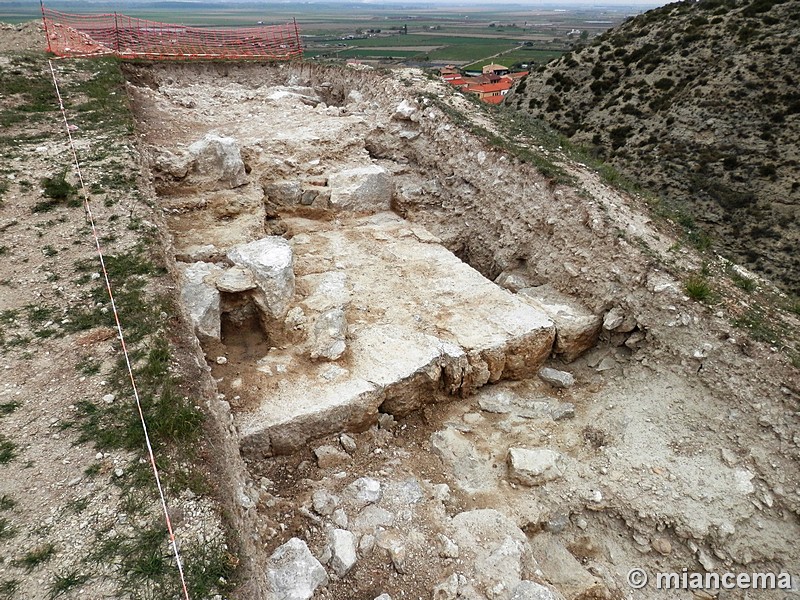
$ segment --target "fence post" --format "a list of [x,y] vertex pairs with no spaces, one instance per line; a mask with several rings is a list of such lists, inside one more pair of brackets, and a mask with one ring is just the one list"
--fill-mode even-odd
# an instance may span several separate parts
[[118,57],[119,56],[120,50],[119,28],[118,23],[118,16],[116,10],[114,13],[115,37],[115,51]]
[[46,38],[47,42],[47,51],[52,54],[51,42],[47,24],[47,19],[45,15],[45,11],[43,3],[43,0],[40,0],[40,5],[45,33]]
[[300,55],[301,59],[302,59],[303,50],[302,45],[299,34],[299,30],[298,30],[296,18],[293,18],[293,22],[295,34],[297,45],[297,49]]

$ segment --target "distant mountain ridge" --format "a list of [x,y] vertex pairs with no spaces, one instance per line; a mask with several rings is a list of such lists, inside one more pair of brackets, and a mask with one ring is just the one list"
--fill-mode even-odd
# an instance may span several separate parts
[[603,34],[589,46],[567,54],[520,82],[504,104],[541,118],[633,178],[683,210],[712,235],[716,247],[746,265],[769,276],[786,289],[800,296],[800,11],[800,0],[704,0],[675,3],[644,13]]

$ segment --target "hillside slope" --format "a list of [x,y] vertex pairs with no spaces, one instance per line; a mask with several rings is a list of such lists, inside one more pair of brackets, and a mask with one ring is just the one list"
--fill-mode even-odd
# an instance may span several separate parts
[[684,213],[707,231],[723,253],[771,277],[796,295],[800,290],[800,257],[796,251],[800,237],[800,175],[798,149],[800,130],[800,2],[781,0],[705,0],[675,3],[645,13],[604,34],[590,46],[561,57],[520,83],[505,104],[542,118],[660,196],[672,212]]

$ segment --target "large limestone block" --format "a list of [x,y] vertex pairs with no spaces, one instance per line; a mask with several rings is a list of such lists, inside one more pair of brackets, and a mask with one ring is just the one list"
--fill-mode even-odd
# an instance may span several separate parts
[[221,335],[220,304],[220,294],[214,284],[214,276],[221,270],[212,264],[203,262],[197,262],[189,265],[178,263],[178,267],[181,274],[181,301],[187,310],[196,335],[201,338],[210,338],[219,340]]
[[379,409],[391,408],[402,415],[423,405],[428,397],[445,381],[460,381],[459,369],[451,363],[461,364],[464,354],[451,356],[459,350],[434,337],[393,325],[379,325],[352,329],[351,368],[346,369],[324,361],[304,366],[302,370],[290,368],[295,361],[279,351],[269,353],[272,363],[277,365],[290,360],[285,374],[271,376],[272,391],[267,402],[257,410],[240,416],[239,424],[242,452],[256,456],[290,453],[305,446],[311,439],[341,431],[361,431],[377,420]]
[[293,538],[278,548],[268,560],[266,572],[268,582],[277,600],[310,600],[318,587],[327,585],[329,580],[325,569],[312,554],[304,541],[297,538]]
[[575,300],[557,291],[548,285],[524,288],[519,291],[520,296],[544,312],[554,321],[556,328],[556,338],[554,348],[554,352],[562,357],[564,361],[571,362],[597,343],[602,324],[601,317],[592,313],[585,307]]
[[373,212],[389,210],[394,190],[394,185],[390,172],[378,165],[361,166],[334,173],[329,176],[328,184],[331,189],[330,206],[335,209],[357,212]]
[[[315,438],[349,430],[362,431],[377,420],[379,411],[400,417],[449,395],[467,395],[488,381],[535,376],[551,349],[556,328],[546,315],[490,281],[448,251],[429,232],[388,212],[366,217],[341,217],[333,222],[291,217],[285,219],[296,258],[297,290],[295,301],[311,323],[328,324],[318,317],[330,310],[345,315],[347,350],[336,363],[311,358],[309,345],[299,344],[273,349],[260,360],[252,381],[264,393],[260,403],[236,415],[242,451],[257,457],[294,452]],[[326,351],[332,347],[331,359],[339,350],[327,342],[342,341],[344,323],[323,340],[310,324],[305,331]]]
[[234,138],[217,136],[213,134],[208,134],[188,147],[191,163],[188,176],[188,182],[196,187],[209,190],[235,188],[246,184],[248,180],[237,142]]
[[270,236],[232,248],[226,255],[234,264],[250,269],[260,293],[256,295],[256,302],[261,310],[268,316],[277,319],[285,317],[295,291],[294,256],[292,248],[286,240],[277,236]]

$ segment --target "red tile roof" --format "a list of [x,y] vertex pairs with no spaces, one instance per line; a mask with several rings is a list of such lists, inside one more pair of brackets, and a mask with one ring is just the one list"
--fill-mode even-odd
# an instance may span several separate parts
[[508,80],[496,83],[479,85],[474,85],[467,87],[468,91],[476,92],[481,93],[487,93],[500,92],[511,89],[512,82]]
[[498,95],[494,96],[486,96],[480,99],[484,102],[491,104],[499,104],[504,100],[505,96],[503,95]]

